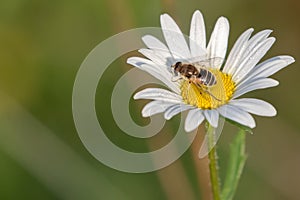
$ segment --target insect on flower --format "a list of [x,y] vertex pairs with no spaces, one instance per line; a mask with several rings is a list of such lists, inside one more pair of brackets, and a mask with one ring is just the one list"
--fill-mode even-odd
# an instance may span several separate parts
[[[203,16],[200,11],[196,11],[192,17],[188,42],[175,22],[168,14],[162,14],[160,20],[165,43],[150,35],[147,35],[141,38],[147,47],[138,51],[147,58],[137,57],[132,57],[127,60],[127,63],[147,72],[165,84],[170,89],[152,88],[147,88],[135,94],[133,99],[146,99],[153,100],[143,107],[142,114],[145,118],[159,113],[163,113],[166,120],[170,119],[181,112],[188,111],[185,121],[185,130],[188,132],[195,130],[205,119],[214,129],[218,127],[220,117],[225,118],[253,129],[256,125],[255,121],[251,114],[262,116],[276,116],[276,110],[270,103],[256,98],[240,98],[242,95],[255,90],[277,86],[280,82],[268,77],[295,61],[293,57],[287,55],[272,57],[260,63],[259,62],[271,47],[275,41],[275,37],[269,37],[271,30],[262,30],[251,37],[254,29],[250,28],[241,34],[235,43],[227,58],[225,59],[227,50],[229,31],[229,21],[224,17],[220,17],[217,21],[208,43],[206,41],[206,34]],[[206,58],[197,60],[194,58]]]
[[215,76],[208,68],[210,63],[214,60],[221,60],[221,58],[213,58],[209,60],[202,60],[197,62],[191,63],[184,63],[180,61],[177,62],[171,66],[173,70],[174,76],[173,78],[172,76],[172,81],[177,81],[181,79],[188,79],[190,84],[194,84],[199,87],[205,92],[207,92],[210,96],[216,100],[221,101],[221,100],[216,97],[211,93],[209,91],[210,88],[217,84],[217,80]]

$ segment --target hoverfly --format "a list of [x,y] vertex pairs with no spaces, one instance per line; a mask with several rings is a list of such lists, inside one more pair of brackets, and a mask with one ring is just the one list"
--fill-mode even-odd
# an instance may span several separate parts
[[179,61],[172,65],[171,67],[173,71],[174,76],[172,80],[172,81],[176,81],[180,79],[185,79],[189,80],[190,83],[194,83],[196,85],[201,88],[216,100],[221,101],[221,100],[216,97],[208,91],[209,88],[217,84],[217,80],[215,75],[206,67],[212,62],[222,62],[221,58],[214,58],[206,60],[202,60],[198,62],[187,63]]

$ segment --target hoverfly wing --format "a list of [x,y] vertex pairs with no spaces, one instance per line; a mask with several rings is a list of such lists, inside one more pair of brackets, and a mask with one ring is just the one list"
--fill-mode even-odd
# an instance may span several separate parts
[[194,60],[193,64],[199,68],[199,67],[210,68],[219,68],[223,63],[224,59],[220,57],[213,57],[215,58],[204,59],[196,61],[197,60],[193,59]]
[[197,63],[203,61],[208,60],[207,55],[203,55],[201,56],[193,57],[188,59],[189,62],[192,63]]

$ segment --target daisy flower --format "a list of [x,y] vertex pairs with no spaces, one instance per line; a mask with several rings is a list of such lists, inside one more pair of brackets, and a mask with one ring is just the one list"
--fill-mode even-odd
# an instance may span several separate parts
[[[204,20],[200,11],[196,11],[192,17],[189,36],[187,40],[173,19],[167,14],[161,15],[160,20],[163,34],[165,39],[166,45],[156,38],[150,35],[146,35],[142,39],[145,44],[148,48],[138,50],[147,58],[137,57],[132,57],[127,60],[128,63],[138,68],[147,72],[164,83],[170,90],[158,88],[148,88],[138,92],[134,95],[134,99],[147,99],[154,100],[144,106],[141,114],[145,117],[160,113],[164,113],[164,118],[167,120],[182,112],[189,111],[185,120],[185,130],[189,132],[195,129],[205,120],[214,127],[217,127],[220,116],[245,126],[252,128],[256,126],[255,121],[251,114],[262,116],[276,116],[276,110],[272,105],[262,100],[251,98],[238,98],[244,94],[255,90],[277,86],[279,82],[268,77],[295,61],[291,56],[276,56],[258,64],[261,59],[271,47],[275,41],[275,37],[269,37],[271,30],[263,30],[251,37],[253,29],[251,28],[242,33],[235,43],[225,62],[225,57],[227,49],[229,32],[229,21],[224,17],[220,17],[217,21],[207,46],[206,43],[206,34]],[[176,71],[178,65],[182,67],[182,65],[193,67],[195,62],[195,58],[201,58],[200,63],[195,74],[185,71]]]

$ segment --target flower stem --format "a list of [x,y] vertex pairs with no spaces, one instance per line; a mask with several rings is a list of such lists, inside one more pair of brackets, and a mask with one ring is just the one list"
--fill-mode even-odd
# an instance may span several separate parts
[[[209,160],[210,160],[209,164],[211,183],[212,187],[212,191],[214,198],[214,200],[220,200],[220,187],[219,174],[218,170],[219,170],[217,159],[217,154],[216,149],[214,146],[209,153],[208,156]],[[208,126],[207,130],[208,134],[208,143],[209,147],[212,147],[215,143],[215,131],[212,129],[214,129],[209,123]]]

